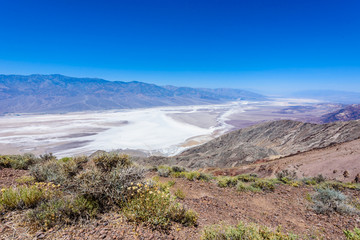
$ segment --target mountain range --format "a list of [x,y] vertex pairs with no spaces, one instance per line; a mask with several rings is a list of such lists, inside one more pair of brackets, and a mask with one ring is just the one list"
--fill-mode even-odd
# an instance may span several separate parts
[[360,105],[358,104],[354,104],[346,106],[345,107],[333,112],[326,114],[321,117],[321,122],[326,123],[328,123],[338,121],[347,121],[360,119]]
[[17,75],[0,75],[0,114],[13,113],[44,113],[67,112],[95,110],[138,108],[160,106],[190,105],[211,104],[216,104],[240,99],[245,100],[267,100],[265,96],[244,90],[234,89],[217,89],[195,88],[168,86],[160,86],[136,81],[130,82],[114,81],[92,78],[76,78],[56,74],[52,75],[31,75],[27,76]]

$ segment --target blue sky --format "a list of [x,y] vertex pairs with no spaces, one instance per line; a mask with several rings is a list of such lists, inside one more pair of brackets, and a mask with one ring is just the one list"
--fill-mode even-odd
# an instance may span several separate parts
[[141,81],[164,85],[203,87],[227,87],[253,89],[266,93],[277,93],[307,89],[330,89],[354,91],[360,91],[360,1],[356,0],[282,0],[253,0],[249,1],[211,0],[157,0],[79,1],[1,0],[0,5],[0,73],[8,74],[57,73],[72,76],[100,77],[110,80],[133,81]]

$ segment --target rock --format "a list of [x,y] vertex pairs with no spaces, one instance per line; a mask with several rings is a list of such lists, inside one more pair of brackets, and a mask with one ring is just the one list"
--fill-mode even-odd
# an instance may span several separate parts
[[356,183],[360,183],[360,173],[358,173],[355,177],[354,182]]

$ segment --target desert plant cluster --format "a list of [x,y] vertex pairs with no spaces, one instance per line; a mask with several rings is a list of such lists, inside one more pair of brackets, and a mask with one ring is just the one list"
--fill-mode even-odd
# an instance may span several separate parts
[[111,211],[121,212],[128,220],[137,224],[144,224],[154,229],[165,230],[169,228],[174,221],[187,226],[193,226],[197,224],[197,214],[193,211],[176,202],[176,198],[170,194],[168,187],[156,182],[145,179],[146,169],[136,165],[125,155],[114,153],[102,153],[90,158],[84,156],[58,159],[50,154],[38,157],[32,155],[16,156],[0,156],[0,163],[2,167],[10,167],[18,169],[28,169],[31,174],[17,179],[17,185],[1,189],[0,196],[0,211],[4,214],[13,211],[24,211],[24,220],[30,229],[36,230],[41,229],[45,230],[53,227],[74,224],[96,218],[103,213]]
[[[274,179],[259,178],[256,174],[242,174],[234,176],[217,176],[201,171],[191,171],[179,166],[159,166],[146,168],[138,166],[130,160],[129,156],[116,153],[102,153],[92,156],[69,157],[58,159],[49,153],[38,157],[31,155],[0,156],[0,167],[5,168],[24,169],[28,170],[28,174],[16,179],[16,185],[2,188],[0,192],[0,213],[5,216],[13,212],[21,212],[22,220],[30,231],[47,230],[68,225],[85,224],[89,221],[99,218],[104,214],[115,212],[119,213],[131,224],[144,226],[154,231],[167,232],[175,223],[185,227],[198,227],[198,214],[184,205],[187,195],[176,183],[180,177],[182,182],[211,184],[219,189],[226,188],[234,189],[237,194],[265,194],[273,192],[281,185],[287,185],[296,188],[303,187],[309,189],[308,193],[304,197],[309,204],[308,209],[316,214],[337,214],[357,217],[360,212],[360,201],[347,195],[347,191],[360,190],[360,183],[346,183],[328,180],[321,175],[311,178],[298,179],[294,172],[286,171],[279,172]],[[239,222],[238,225],[218,224],[204,227],[201,236],[203,240],[218,239],[304,239],[304,237],[282,231],[281,227],[271,228],[253,223]],[[357,227],[353,229],[343,229],[344,236],[348,239],[360,239],[360,231]]]

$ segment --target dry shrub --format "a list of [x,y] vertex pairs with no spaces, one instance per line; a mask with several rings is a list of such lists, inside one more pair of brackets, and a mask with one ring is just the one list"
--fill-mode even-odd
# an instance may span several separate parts
[[35,209],[31,210],[28,214],[28,220],[29,224],[36,228],[47,229],[51,228],[58,225],[67,224],[71,224],[77,221],[82,220],[87,220],[96,216],[98,209],[98,202],[90,200],[82,196],[78,197],[72,197],[66,198],[54,199],[48,202],[43,203]]
[[333,189],[327,188],[324,189],[320,188],[316,190],[317,192],[312,198],[314,204],[313,207],[314,211],[318,213],[324,214],[328,214],[332,212],[337,212],[341,214],[350,214],[348,215],[358,214],[359,212],[357,209],[348,204],[348,197],[339,191]]
[[0,198],[0,204],[2,208],[6,210],[21,209],[32,208],[36,206],[42,202],[61,196],[62,194],[58,186],[51,183],[37,183],[28,186],[24,185],[16,187],[5,188],[1,189]]
[[92,199],[96,199],[100,203],[102,207],[110,206],[114,204],[120,204],[125,201],[126,190],[130,185],[132,183],[137,183],[143,181],[145,175],[145,171],[143,168],[135,167],[131,167],[123,168],[118,166],[110,172],[103,172],[98,169],[89,169],[82,172],[76,176],[74,182],[76,187],[76,191],[81,194],[86,196]]
[[41,158],[34,157],[36,156],[32,154],[25,154],[23,155],[1,155],[0,158],[0,165],[1,167],[19,169],[23,169],[25,170],[29,168],[30,166],[35,164],[41,161]]
[[123,168],[131,166],[131,162],[128,155],[115,153],[100,153],[102,154],[98,154],[92,158],[92,160],[97,168],[101,171],[106,172],[110,172],[113,168],[117,167],[121,167]]

